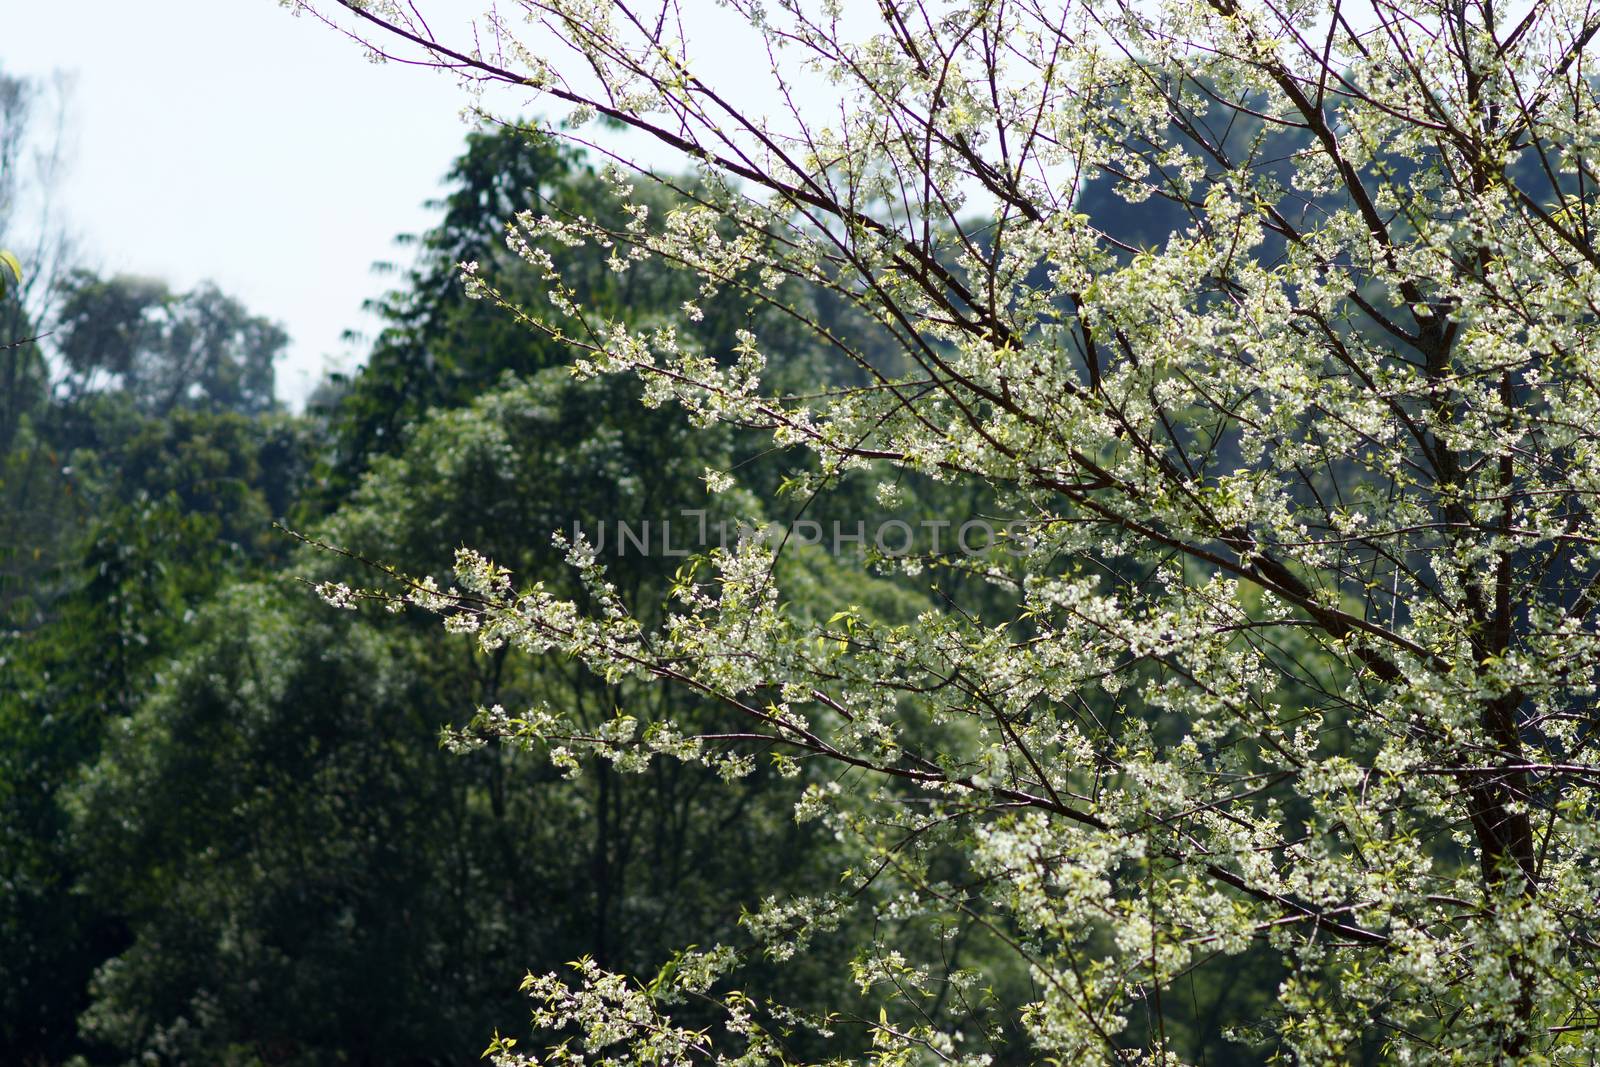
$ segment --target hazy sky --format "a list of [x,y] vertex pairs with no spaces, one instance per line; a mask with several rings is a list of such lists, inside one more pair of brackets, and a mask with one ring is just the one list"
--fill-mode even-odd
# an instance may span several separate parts
[[420,202],[440,192],[439,182],[467,131],[457,115],[464,98],[452,81],[431,72],[369,64],[357,48],[306,17],[296,18],[269,0],[0,0],[0,68],[13,75],[71,74],[68,173],[57,201],[87,263],[108,272],[142,273],[167,278],[179,289],[210,277],[256,312],[284,323],[294,340],[280,372],[280,392],[299,400],[320,375],[327,359],[349,360],[341,331],[369,326],[359,304],[385,287],[369,268],[373,261],[402,254],[390,241],[397,232],[425,229],[431,218]]
[[[399,64],[372,65],[359,46],[308,16],[294,17],[274,0],[0,0],[0,69],[12,75],[70,75],[69,166],[56,200],[86,264],[99,270],[160,276],[180,290],[210,278],[256,313],[283,323],[294,340],[279,374],[280,393],[298,403],[331,365],[350,367],[365,351],[340,340],[344,330],[372,328],[360,304],[386,287],[370,266],[380,259],[405,260],[392,237],[425,229],[434,217],[420,205],[434,196],[468,129],[459,116],[466,97],[455,81],[437,72]],[[737,20],[708,0],[685,3],[697,68],[756,112],[773,113],[780,99],[766,81],[764,54]],[[490,0],[431,0],[421,5],[447,40]],[[656,166],[677,169],[676,156],[639,135],[602,135],[608,143]],[[839,104],[814,78],[801,77],[793,90],[807,112],[824,117]],[[526,101],[504,94],[490,101],[502,113],[521,113]],[[559,57],[559,40],[529,38],[530,43]]]

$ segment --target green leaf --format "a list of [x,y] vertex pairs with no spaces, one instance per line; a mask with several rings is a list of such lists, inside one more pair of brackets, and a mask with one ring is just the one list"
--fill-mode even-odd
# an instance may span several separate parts
[[[17,258],[8,251],[0,248],[0,266],[4,266],[15,279],[16,283],[20,285],[24,277],[21,265]],[[6,295],[8,283],[4,273],[0,271],[0,297]]]

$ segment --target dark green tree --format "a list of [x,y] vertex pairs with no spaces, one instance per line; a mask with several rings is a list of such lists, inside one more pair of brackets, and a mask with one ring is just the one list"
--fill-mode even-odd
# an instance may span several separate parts
[[[491,730],[454,756],[438,751],[439,728],[496,705],[577,707],[597,731],[625,712],[700,723],[716,710],[657,688],[600,685],[567,663],[519,666],[411,619],[332,614],[302,586],[236,586],[202,611],[150,697],[136,707],[74,798],[94,896],[123,904],[132,944],[99,971],[88,1032],[132,1060],[152,1054],[176,1062],[460,1062],[474,1055],[516,1002],[516,980],[526,967],[555,966],[586,952],[631,969],[656,969],[687,930],[707,942],[735,938],[740,905],[752,905],[778,848],[793,885],[828,890],[826,838],[794,823],[772,768],[760,767],[736,790],[719,789],[711,771],[667,763],[635,776],[587,759],[571,782]],[[377,459],[352,498],[319,532],[355,551],[408,559],[421,569],[444,570],[437,545],[471,539],[500,546],[527,574],[562,580],[548,531],[651,521],[651,554],[610,550],[615,580],[644,601],[662,603],[681,558],[662,555],[660,516],[681,521],[675,540],[694,530],[677,509],[703,501],[704,468],[728,462],[728,434],[687,434],[664,413],[641,416],[626,382],[578,382],[556,369],[515,382],[413,428],[401,453]],[[311,579],[351,578],[360,565],[309,551],[288,568]],[[812,569],[822,603],[835,572],[817,552],[796,558]],[[515,492],[530,477],[543,479],[543,494]]]
[[[244,393],[234,392],[231,411],[199,401],[224,394],[216,372],[195,400],[161,412],[125,378],[107,377],[90,389],[34,390],[0,454],[0,886],[0,1061],[53,1064],[96,1048],[79,1033],[76,1017],[89,1005],[88,982],[96,967],[126,944],[124,912],[117,901],[97,900],[84,891],[83,877],[95,858],[85,850],[62,803],[63,792],[83,767],[97,760],[109,725],[131,714],[157,685],[157,668],[193,637],[192,612],[228,580],[249,574],[287,546],[269,528],[299,494],[308,458],[305,424]],[[206,289],[196,304],[221,309],[240,323],[252,321],[234,301]],[[182,339],[192,351],[214,342],[227,348],[255,327]],[[200,355],[195,363],[224,368],[240,359],[226,352]]]
[[69,278],[58,318],[56,346],[67,373],[65,387],[72,396],[114,388],[144,413],[158,417],[180,409],[258,414],[275,409],[274,364],[289,340],[280,326],[250,313],[237,301],[207,282],[187,293],[175,294],[159,280],[126,276],[105,279],[81,270]]

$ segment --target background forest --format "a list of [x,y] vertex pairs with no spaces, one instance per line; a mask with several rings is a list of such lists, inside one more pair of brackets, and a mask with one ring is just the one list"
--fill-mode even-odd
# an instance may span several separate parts
[[[273,387],[285,333],[213,286],[177,293],[159,281],[63,268],[0,303],[0,1063],[433,1064],[473,1062],[496,1031],[511,1034],[528,1013],[518,979],[582,957],[648,978],[678,945],[738,940],[740,918],[770,893],[830,891],[856,857],[827,828],[793,819],[797,769],[775,760],[728,787],[712,771],[662,760],[635,776],[587,756],[565,773],[508,742],[447,742],[482,709],[561,705],[600,727],[619,708],[651,701],[653,717],[703,725],[715,715],[678,689],[604,686],[576,664],[493,655],[423,619],[330,611],[304,583],[361,577],[361,564],[299,542],[285,527],[417,573],[446,574],[455,545],[471,544],[525,575],[565,583],[551,531],[667,517],[778,498],[799,457],[731,428],[692,428],[674,413],[643,409],[631,379],[574,380],[566,350],[463,294],[455,263],[492,262],[501,285],[543,284],[504,249],[504,221],[519,209],[591,215],[610,204],[588,159],[510,129],[472,133],[451,167],[434,230],[401,241],[410,264],[376,303],[385,325],[361,371],[325,381],[303,413],[288,411]],[[1268,1009],[1278,976],[1251,958],[1193,981],[1167,1016],[1199,1063],[1260,1063],[1273,1050],[1223,1038],[1224,1026]],[[850,1003],[851,953],[897,919],[865,900],[795,961],[746,969],[752,987],[792,1003]],[[977,977],[971,989],[925,1005],[928,1014],[989,1028],[1000,1063],[1027,1058],[986,1009],[1028,980],[974,929],[897,933]],[[851,606],[893,618],[921,607],[812,545],[784,551],[785,586],[823,616]],[[706,304],[697,342],[708,354],[732,349],[736,329],[756,325],[789,388],[828,388],[808,335],[732,296]],[[590,304],[644,322],[695,297],[682,277],[646,264],[619,275],[587,248],[563,266]],[[635,553],[606,560],[630,604],[663,603],[683,559]],[[865,484],[846,481],[769,519],[853,519],[883,512]],[[1129,241],[1156,240],[1177,222],[1091,189],[1083,208]],[[984,502],[935,485],[907,484],[898,514],[908,522],[982,514]],[[1002,595],[930,554],[926,598],[945,605]],[[26,130],[28,84],[0,78],[8,145]],[[706,496],[706,468],[732,469],[751,494]],[[842,309],[816,308],[841,333],[870,348],[871,334]],[[0,194],[0,244],[27,221],[8,216],[17,198]]]

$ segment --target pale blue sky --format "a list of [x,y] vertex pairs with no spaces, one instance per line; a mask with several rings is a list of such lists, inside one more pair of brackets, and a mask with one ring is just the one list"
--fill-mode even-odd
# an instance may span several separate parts
[[[70,160],[56,200],[86,265],[102,270],[160,276],[181,290],[209,277],[258,313],[283,323],[294,340],[279,373],[280,393],[298,404],[331,365],[348,369],[365,353],[340,340],[345,329],[371,330],[360,304],[386,287],[370,268],[374,260],[403,258],[392,237],[425,229],[434,219],[421,202],[434,196],[468,129],[459,116],[467,96],[450,76],[401,64],[373,65],[359,46],[308,16],[294,17],[274,0],[0,0],[0,69],[14,75],[70,74]],[[707,0],[685,3],[701,69],[758,112],[778,107],[762,51],[741,37],[739,23]],[[489,0],[428,0],[423,9],[447,39],[461,39],[460,27]],[[602,134],[607,143],[668,170],[681,164],[670,151],[637,136]],[[795,94],[824,118],[838,104],[813,79],[801,78]],[[520,114],[526,103],[510,90],[490,101],[501,113]],[[560,43],[546,38],[538,46],[561,59]]]
[[0,0],[0,68],[11,74],[46,75],[57,70],[71,74],[68,175],[57,201],[87,263],[103,270],[158,275],[183,288],[209,277],[257,312],[284,323],[294,340],[279,375],[281,393],[298,401],[319,378],[327,360],[350,361],[340,332],[371,325],[359,312],[361,301],[385,287],[370,271],[372,261],[401,254],[390,242],[395,233],[425,228],[432,217],[419,205],[434,194],[467,129],[457,116],[464,99],[455,83],[431,72],[371,65],[356,47],[306,17],[295,18],[269,0]]

